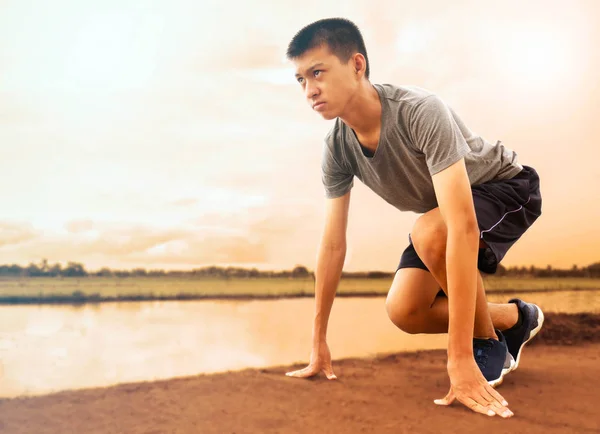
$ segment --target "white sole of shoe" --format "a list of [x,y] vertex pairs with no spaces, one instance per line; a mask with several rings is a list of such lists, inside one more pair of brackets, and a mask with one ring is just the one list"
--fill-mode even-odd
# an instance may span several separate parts
[[488,385],[489,383],[494,388],[502,384],[504,376],[510,372],[515,369],[515,362],[513,358],[511,356],[511,362],[509,367],[502,370],[501,376],[497,379],[496,380],[488,381]]
[[515,370],[518,368],[523,348],[527,343],[533,339],[541,329],[544,321],[544,316],[542,311],[536,304],[531,304],[536,308],[538,312],[538,324],[530,333],[528,338],[521,346],[518,353],[513,370]]

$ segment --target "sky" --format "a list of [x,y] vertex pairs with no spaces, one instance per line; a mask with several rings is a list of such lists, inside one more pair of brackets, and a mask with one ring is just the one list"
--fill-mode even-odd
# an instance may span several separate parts
[[[179,0],[132,1],[0,0],[0,264],[78,261],[91,270],[102,268],[191,269],[211,265],[288,269],[300,264],[314,270],[325,214],[325,197],[320,175],[320,160],[324,137],[333,124],[311,110],[294,78],[294,66],[284,58],[287,43],[301,27],[324,17],[345,17],[355,22],[363,33],[371,67],[371,82],[421,86],[437,94],[456,110],[469,127],[493,144],[498,140],[518,154],[518,161],[538,170],[543,201],[542,215],[505,256],[502,264],[567,268],[600,261],[600,193],[600,125],[600,51],[600,7],[596,1],[506,1],[496,4],[477,1],[415,1],[382,0],[330,2]],[[408,242],[407,236],[419,214],[398,211],[356,180],[351,197],[345,271],[394,270]]]

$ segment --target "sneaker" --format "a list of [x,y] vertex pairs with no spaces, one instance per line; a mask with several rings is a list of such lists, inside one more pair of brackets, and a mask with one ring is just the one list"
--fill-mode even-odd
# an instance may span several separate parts
[[473,338],[473,349],[475,360],[485,378],[492,387],[494,387],[501,384],[504,376],[512,370],[514,365],[514,360],[507,348],[506,341],[501,331],[496,329],[498,340],[491,338],[485,339]]
[[522,322],[521,326],[515,329],[510,329],[503,332],[505,336],[509,352],[515,360],[515,365],[513,369],[517,369],[519,364],[523,346],[533,338],[540,330],[544,320],[544,316],[542,310],[536,305],[531,303],[527,303],[517,298],[509,300],[509,303],[515,303],[522,316]]

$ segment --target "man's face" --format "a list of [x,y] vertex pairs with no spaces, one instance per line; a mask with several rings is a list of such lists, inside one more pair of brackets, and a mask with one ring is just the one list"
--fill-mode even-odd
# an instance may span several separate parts
[[324,118],[328,120],[338,117],[343,113],[347,103],[352,96],[358,84],[358,80],[355,76],[351,61],[347,64],[342,64],[338,58],[330,52],[327,46],[321,46],[307,51],[300,57],[293,61],[296,67],[296,79],[300,85],[311,108],[320,114]]

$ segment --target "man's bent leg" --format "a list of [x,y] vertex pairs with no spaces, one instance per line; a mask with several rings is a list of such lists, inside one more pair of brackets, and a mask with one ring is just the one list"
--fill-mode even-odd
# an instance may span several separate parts
[[[446,266],[446,247],[447,229],[438,207],[421,216],[415,224],[411,235],[414,247],[417,253],[446,294],[448,294]],[[475,264],[473,272],[477,272],[478,276],[475,314],[474,325],[474,337],[488,338],[489,337],[497,338],[487,305],[483,283],[480,275]]]
[[[441,288],[430,272],[419,268],[402,268],[397,271],[386,300],[386,310],[392,322],[399,328],[408,333],[448,333],[448,299],[444,297],[435,297]],[[488,308],[494,328],[503,331],[513,326],[518,321],[518,312],[515,303],[501,304],[487,303]],[[484,290],[481,275],[478,276],[478,293]]]

